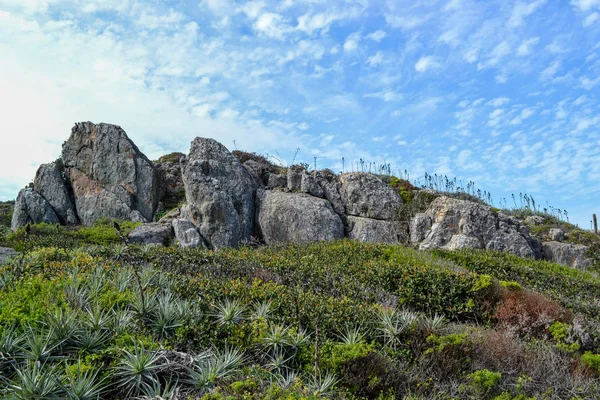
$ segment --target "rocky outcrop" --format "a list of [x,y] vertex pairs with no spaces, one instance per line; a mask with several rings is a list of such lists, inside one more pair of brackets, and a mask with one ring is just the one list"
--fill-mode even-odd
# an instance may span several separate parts
[[527,228],[514,218],[494,212],[491,208],[477,203],[445,197],[439,197],[433,201],[425,213],[419,214],[412,219],[410,230],[411,240],[423,250],[440,248],[451,249],[471,248],[504,251],[523,257],[532,258],[540,258],[540,246],[534,239],[528,235]]
[[254,201],[256,189],[256,183],[249,173],[236,158],[223,145],[212,139],[202,138],[196,138],[192,143],[188,158],[182,162],[183,170],[183,179],[185,187],[190,220],[198,229],[201,236],[211,248],[234,247],[251,238],[254,230]]
[[160,161],[155,163],[156,170],[158,175],[163,194],[158,207],[158,211],[167,211],[176,207],[181,203],[185,201],[185,191],[179,159],[176,161]]
[[565,234],[561,229],[557,228],[551,228],[548,233],[548,238],[552,241],[557,241],[559,242],[564,240],[565,238]]
[[148,245],[165,245],[169,243],[173,237],[173,231],[171,224],[155,223],[150,223],[137,226],[128,236],[128,243]]
[[57,215],[63,225],[75,225],[79,222],[77,216],[73,199],[70,190],[69,185],[62,172],[55,163],[42,164],[37,171],[34,181],[34,190],[42,196],[50,205]]
[[83,224],[90,225],[100,218],[112,218],[139,221],[151,221],[161,195],[158,182],[158,176],[153,165],[147,158],[127,136],[124,130],[118,126],[107,124],[96,124],[85,122],[74,125],[70,138],[63,147],[62,157],[66,168],[66,172],[72,186],[78,217]]
[[192,248],[200,247],[201,248],[206,248],[204,241],[195,225],[191,221],[184,219],[177,219],[172,222],[172,224],[177,242],[181,247]]
[[38,193],[31,188],[26,188],[20,191],[16,200],[11,224],[11,228],[15,230],[30,223],[33,224],[43,223],[56,224],[60,223],[59,217],[49,203]]
[[584,269],[592,264],[592,260],[588,258],[587,254],[588,250],[588,246],[557,242],[555,241],[551,241],[542,243],[542,255],[545,260],[580,269]]
[[12,248],[0,247],[0,265],[1,265],[17,254]]
[[374,175],[361,172],[342,174],[340,178],[341,183],[340,192],[341,199],[344,206],[346,215],[362,217],[383,220],[392,220],[396,215],[397,211],[402,205],[402,200],[398,193]]
[[280,191],[260,190],[258,195],[257,222],[260,233],[266,244],[284,243],[288,242],[297,243],[307,243],[319,241],[329,241],[344,238],[344,227],[341,219],[333,210],[330,204],[327,200],[300,193],[288,193]]
[[399,242],[399,238],[397,230],[397,224],[389,221],[371,219],[362,217],[348,216],[347,218],[348,230],[347,238],[363,242],[397,243]]

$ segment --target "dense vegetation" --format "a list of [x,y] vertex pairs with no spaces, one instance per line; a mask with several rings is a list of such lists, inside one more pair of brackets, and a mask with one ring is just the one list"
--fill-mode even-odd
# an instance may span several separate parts
[[597,274],[501,254],[475,251],[421,253],[403,246],[366,244],[347,241],[300,246],[245,248],[214,252],[166,247],[137,247],[124,244],[122,238],[134,225],[103,220],[94,227],[78,229],[44,225],[2,236],[0,242],[23,251],[0,269],[0,391],[11,399],[54,398],[87,399],[105,398],[302,399],[333,398],[358,399],[588,399],[600,397],[600,343],[598,337],[598,305],[600,301],[600,279]]

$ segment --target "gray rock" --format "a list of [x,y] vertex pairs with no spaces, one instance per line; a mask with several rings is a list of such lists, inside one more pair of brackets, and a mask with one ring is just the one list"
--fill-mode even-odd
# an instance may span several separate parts
[[197,228],[191,221],[183,219],[176,219],[172,221],[172,225],[175,235],[177,242],[180,247],[190,248],[194,248],[198,247],[203,248],[207,248]]
[[341,184],[338,182],[336,177],[330,177],[329,179],[322,183],[322,187],[324,196],[330,203],[334,211],[344,219],[346,217],[344,204],[342,198],[340,194]]
[[542,225],[546,223],[546,218],[543,217],[538,215],[533,215],[535,216],[530,216],[526,217],[524,221],[526,224],[533,225]]
[[347,216],[348,232],[348,238],[363,242],[397,243],[399,242],[398,236],[397,226],[392,222],[352,216]]
[[182,164],[183,168],[183,178],[186,191],[186,197],[189,209],[189,219],[199,230],[200,234],[211,248],[234,247],[245,241],[250,240],[254,230],[255,199],[256,184],[251,176],[238,160],[223,145],[212,139],[202,138],[196,138],[192,143],[189,156]]
[[557,228],[551,228],[548,234],[548,238],[552,241],[556,241],[560,242],[564,240],[565,239],[565,235],[563,231],[561,229]]
[[304,168],[297,166],[292,166],[288,168],[287,175],[287,186],[289,190],[294,192],[301,191],[302,185],[302,177],[305,172]]
[[322,178],[315,172],[311,173],[303,173],[301,179],[301,192],[309,194],[313,196],[322,198],[325,197],[324,191],[321,184]]
[[185,201],[185,190],[182,177],[182,173],[180,163],[179,161],[165,161],[155,163],[155,167],[158,175],[163,194],[157,211],[166,211],[177,207],[181,202]]
[[35,224],[42,223],[57,224],[61,223],[59,218],[51,206],[41,195],[30,188],[25,188],[20,191],[18,195],[15,203],[11,225],[13,231],[28,224],[28,223]]
[[410,240],[413,245],[415,245],[421,242],[426,238],[428,233],[431,228],[432,222],[431,218],[425,213],[419,213],[414,216],[410,222]]
[[152,223],[148,223],[137,227],[129,234],[128,238],[130,243],[139,244],[150,244],[167,245],[173,237],[173,231],[170,224]]
[[374,175],[366,173],[358,172],[343,174],[340,178],[341,184],[340,193],[347,215],[357,216],[374,219],[389,220],[394,218],[398,209],[402,204],[402,200],[398,193]]
[[268,185],[270,173],[270,169],[269,166],[256,161],[252,159],[245,161],[243,165],[252,177],[257,185],[262,186]]
[[277,174],[270,174],[267,186],[268,189],[282,188],[286,188],[287,186],[287,175]]
[[107,124],[96,124],[85,122],[74,125],[70,138],[63,147],[63,159],[73,191],[78,216],[83,224],[90,225],[101,217],[124,219],[136,218],[151,221],[161,196],[158,174],[150,161],[127,136],[124,130],[118,126]]
[[411,222],[410,227],[411,241],[415,244],[420,242],[419,248],[423,250],[441,248],[459,249],[464,248],[475,248],[502,251],[506,251],[522,257],[539,258],[540,254],[539,244],[527,234],[527,228],[520,223],[517,219],[494,212],[491,207],[472,202],[442,196],[435,199],[429,206],[426,212],[415,216]]
[[173,220],[178,219],[181,215],[181,209],[179,208],[175,208],[164,215],[158,222],[160,223],[167,224],[171,224]]
[[344,238],[344,227],[341,219],[333,210],[329,201],[301,193],[289,193],[278,191],[268,191],[260,190],[258,196],[257,221],[259,229],[266,244],[287,243],[307,243],[319,241],[329,241]]
[[54,210],[59,218],[61,223],[65,225],[75,225],[79,222],[76,214],[75,205],[69,190],[69,186],[61,171],[54,162],[53,163],[43,164],[38,168],[34,181],[34,190],[40,194],[51,206]]
[[451,250],[455,250],[467,248],[482,249],[482,244],[480,240],[472,236],[468,236],[463,234],[456,234],[451,237],[449,242],[443,246],[444,249]]
[[542,251],[543,259],[556,263],[579,269],[584,269],[592,264],[592,260],[587,257],[588,247],[583,245],[578,245],[566,243],[562,243],[554,241],[542,243]]
[[1,265],[17,254],[19,254],[12,249],[13,248],[0,247],[0,265]]

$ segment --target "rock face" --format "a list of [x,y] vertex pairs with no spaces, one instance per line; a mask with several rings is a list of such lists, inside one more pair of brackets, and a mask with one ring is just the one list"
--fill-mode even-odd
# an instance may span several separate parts
[[163,245],[168,244],[173,236],[173,231],[170,224],[152,223],[144,224],[136,228],[128,235],[129,243],[142,244],[149,245],[147,244]]
[[177,219],[172,222],[172,224],[176,238],[178,243],[181,247],[192,248],[200,247],[201,248],[207,248],[198,230],[192,222],[188,220],[184,219]]
[[554,241],[542,243],[542,254],[544,259],[550,261],[560,264],[576,268],[583,269],[591,265],[592,261],[587,256],[588,247],[583,245],[577,245],[566,243],[562,243]]
[[51,206],[41,195],[30,188],[27,188],[20,191],[16,200],[11,224],[11,228],[15,230],[29,223],[33,224],[44,223],[56,224],[61,222],[56,213]]
[[107,124],[96,124],[85,122],[74,125],[70,138],[63,147],[62,156],[73,191],[77,213],[81,222],[89,226],[102,217],[140,221],[151,221],[161,195],[156,170],[152,164],[127,136],[125,132],[118,126]]
[[181,167],[179,161],[164,161],[155,163],[156,170],[158,174],[163,193],[159,206],[164,212],[175,207],[181,202],[185,201],[185,190],[182,177]]
[[68,183],[64,177],[62,172],[55,163],[49,163],[40,166],[36,174],[34,181],[34,190],[38,193],[48,202],[55,212],[63,225],[75,225],[79,222],[77,216],[73,199],[69,189]]
[[340,177],[341,185],[340,191],[341,199],[347,215],[384,220],[390,220],[394,218],[398,209],[402,204],[402,200],[398,193],[374,175],[366,173],[358,172],[345,174]]
[[565,236],[564,232],[560,229],[556,228],[553,228],[549,230],[548,236],[551,241],[557,241],[559,242],[564,240]]
[[399,241],[396,224],[392,222],[359,217],[351,216],[347,216],[348,228],[348,238],[359,241],[364,242],[398,243]]
[[14,250],[10,248],[0,247],[0,265],[1,265],[11,257],[17,254]]
[[471,248],[504,251],[523,257],[532,258],[539,258],[541,254],[538,243],[528,235],[527,228],[514,218],[493,212],[490,207],[467,201],[444,197],[439,197],[432,202],[427,211],[414,217],[411,223],[411,240],[423,250],[439,248],[452,249]]
[[297,243],[308,243],[318,241],[329,241],[344,238],[344,227],[341,219],[333,210],[330,204],[327,200],[300,193],[287,193],[279,191],[260,190],[258,195],[257,220],[258,227],[266,244],[284,243],[288,242]]
[[185,187],[190,220],[198,229],[201,236],[208,243],[211,248],[234,247],[246,240],[250,240],[254,229],[254,201],[256,189],[256,183],[249,173],[236,158],[223,145],[212,139],[202,138],[196,138],[192,143],[189,156],[182,164],[183,168],[183,179]]

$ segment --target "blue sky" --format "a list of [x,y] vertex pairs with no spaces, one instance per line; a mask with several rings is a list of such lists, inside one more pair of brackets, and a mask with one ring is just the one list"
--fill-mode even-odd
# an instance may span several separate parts
[[600,0],[554,0],[500,1],[460,0],[316,0],[250,1],[218,0],[186,1],[90,0],[0,0],[0,111],[2,145],[0,149],[0,199],[10,199],[32,179],[39,164],[56,159],[75,121],[111,122],[120,125],[151,159],[172,151],[187,151],[194,136],[214,137],[228,147],[260,152],[289,163],[299,148],[297,160],[338,171],[359,160],[390,164],[394,170],[408,170],[412,179],[429,172],[474,182],[497,200],[523,191],[534,196],[538,202],[569,210],[570,220],[588,228],[592,212],[600,213]]

